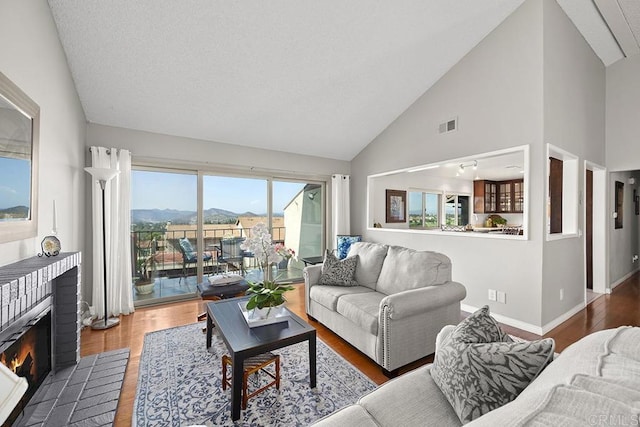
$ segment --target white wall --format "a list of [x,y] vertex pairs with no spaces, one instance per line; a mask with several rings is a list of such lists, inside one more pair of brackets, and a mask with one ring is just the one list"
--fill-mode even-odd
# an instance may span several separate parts
[[606,71],[606,150],[607,168],[612,171],[633,170],[640,169],[640,77],[640,54],[628,58],[624,58],[609,66]]
[[[475,307],[489,304],[493,312],[506,317],[513,325],[532,329],[548,327],[584,300],[583,237],[546,242],[546,144],[550,143],[596,164],[604,164],[605,116],[605,73],[604,66],[554,0],[529,0],[483,41],[364,150],[352,162],[354,193],[361,197],[366,190],[366,175],[375,173],[473,155],[478,153],[525,144],[530,146],[530,175],[528,184],[529,216],[529,241],[513,241],[474,239],[464,237],[411,234],[382,230],[367,229],[364,200],[354,200],[352,221],[368,239],[417,248],[439,250],[452,258],[454,279],[466,285],[468,296],[462,303]],[[444,135],[437,134],[437,123],[454,116],[459,117],[459,131]],[[507,292],[506,304],[488,303],[487,288]],[[559,299],[559,287],[564,287],[564,300]]]
[[[443,252],[452,259],[453,279],[465,284],[467,296],[463,303],[478,307],[489,303],[492,311],[530,325],[541,325],[540,306],[543,224],[543,184],[542,93],[542,3],[535,0],[526,2],[457,64],[357,156],[352,163],[352,233],[362,234],[366,240]],[[530,145],[531,159],[529,197],[536,203],[531,203],[529,226],[538,231],[530,234],[530,240],[483,239],[460,236],[409,233],[390,230],[370,229],[366,223],[367,175],[419,165],[433,163],[526,144]],[[438,123],[458,115],[459,131],[438,135]],[[488,288],[507,292],[507,304],[502,304],[487,301]]]
[[[554,0],[544,0],[544,141],[578,156],[580,161],[587,160],[602,166],[605,162],[605,67],[566,15]],[[572,238],[544,242],[542,293],[542,325],[547,324],[583,302],[585,285],[584,264],[584,239],[582,235]],[[584,189],[583,174],[580,172],[577,193]],[[583,230],[583,216],[579,215],[578,228]],[[564,299],[560,300],[560,288],[564,289]],[[581,205],[577,212],[584,212]],[[579,200],[576,193],[574,199]]]
[[93,124],[87,126],[87,146],[99,146],[123,148],[131,151],[134,164],[139,158],[164,163],[181,163],[194,166],[213,168],[217,166],[233,168],[250,172],[252,167],[257,173],[261,169],[280,171],[284,174],[294,173],[303,176],[329,176],[334,173],[350,174],[350,163],[345,161],[240,146],[134,130]]
[[39,177],[38,234],[36,238],[0,244],[0,266],[35,255],[41,251],[40,244],[43,237],[52,231],[52,201],[56,199],[58,235],[61,241],[63,251],[83,251],[84,240],[85,208],[83,169],[84,163],[83,153],[86,122],[49,7],[46,0],[0,0],[0,70],[38,104],[41,112],[39,157],[40,161]]
[[[640,171],[633,171],[629,172],[615,172],[610,174],[609,185],[609,199],[610,213],[615,212],[615,182],[620,180],[624,185],[623,208],[623,228],[615,229],[613,217],[609,214],[609,258],[610,274],[609,281],[613,286],[617,286],[639,268],[640,262],[632,262],[632,256],[640,254],[639,234],[640,230],[640,216],[635,215],[635,205],[633,199],[633,190],[636,189],[636,194],[640,194]],[[628,180],[633,177],[636,183],[632,186]]]

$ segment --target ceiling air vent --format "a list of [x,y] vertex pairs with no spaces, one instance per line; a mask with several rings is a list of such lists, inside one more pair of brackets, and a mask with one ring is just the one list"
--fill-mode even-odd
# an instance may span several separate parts
[[451,132],[457,130],[457,117],[455,117],[439,125],[439,133],[446,133]]

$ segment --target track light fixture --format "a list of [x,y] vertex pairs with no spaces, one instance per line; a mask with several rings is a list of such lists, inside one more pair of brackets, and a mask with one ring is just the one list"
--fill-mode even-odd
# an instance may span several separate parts
[[475,160],[471,163],[467,164],[461,163],[459,166],[458,173],[463,175],[465,168],[472,167],[474,171],[477,170],[477,164],[478,164],[477,160]]

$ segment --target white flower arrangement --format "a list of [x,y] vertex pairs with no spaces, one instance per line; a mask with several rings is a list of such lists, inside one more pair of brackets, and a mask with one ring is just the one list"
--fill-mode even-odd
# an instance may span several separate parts
[[259,223],[252,227],[250,237],[247,237],[240,247],[244,250],[251,252],[258,261],[262,269],[266,270],[271,264],[280,262],[283,258],[278,252],[275,244],[273,244],[272,237],[267,226],[263,223]]

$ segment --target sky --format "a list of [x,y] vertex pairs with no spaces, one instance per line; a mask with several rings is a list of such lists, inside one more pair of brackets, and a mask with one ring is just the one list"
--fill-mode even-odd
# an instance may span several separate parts
[[[409,192],[409,206],[408,204],[409,214],[420,215],[422,210],[422,192]],[[438,196],[434,194],[427,194],[427,202],[425,211],[427,214],[431,214],[435,215],[438,210]]]
[[[195,211],[197,206],[197,175],[178,173],[139,171],[133,170],[132,175],[132,209],[171,209]],[[265,214],[267,210],[267,181],[262,179],[243,178],[212,176],[205,176],[203,181],[204,187],[204,209],[217,208],[239,213],[243,213],[248,211],[258,214]],[[284,208],[299,191],[304,187],[306,183],[294,183],[275,181],[273,185],[274,199],[274,213],[281,213]]]
[[17,206],[30,206],[30,161],[26,160],[0,157],[0,209],[4,209]]

